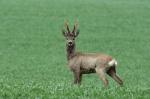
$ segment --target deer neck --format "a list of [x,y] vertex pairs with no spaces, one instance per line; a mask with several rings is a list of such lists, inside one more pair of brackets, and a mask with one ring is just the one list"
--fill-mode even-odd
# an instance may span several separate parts
[[68,61],[72,58],[74,57],[75,53],[75,44],[71,45],[73,46],[68,46],[67,44],[67,57]]

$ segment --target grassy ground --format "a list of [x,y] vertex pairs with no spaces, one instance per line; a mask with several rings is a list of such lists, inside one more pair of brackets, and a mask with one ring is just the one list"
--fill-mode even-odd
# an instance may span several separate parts
[[[0,98],[9,99],[7,98],[22,99],[42,99],[40,98],[47,99],[100,99],[147,99],[150,97],[150,79],[149,75],[150,63],[149,59],[150,55],[149,51],[150,51],[150,11],[150,0],[78,0],[0,0]],[[84,52],[104,52],[112,55],[119,61],[119,67],[117,68],[118,74],[124,79],[124,87],[119,87],[109,76],[108,78],[110,82],[109,88],[104,89],[101,82],[96,74],[85,75],[81,87],[72,85],[72,74],[66,65],[65,46],[65,41],[61,33],[61,30],[65,19],[69,20],[72,27],[75,19],[79,19],[80,30],[80,34],[77,40],[77,49]]]

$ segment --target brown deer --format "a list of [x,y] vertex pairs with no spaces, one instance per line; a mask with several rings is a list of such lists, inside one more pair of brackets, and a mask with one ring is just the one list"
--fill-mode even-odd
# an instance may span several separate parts
[[96,74],[98,74],[100,78],[103,82],[105,86],[108,86],[108,80],[106,78],[106,74],[107,74],[115,80],[118,84],[123,85],[123,82],[116,73],[116,71],[117,61],[115,59],[108,55],[100,53],[84,53],[76,52],[75,50],[76,46],[75,43],[75,39],[78,35],[79,34],[79,30],[77,28],[77,24],[75,24],[73,29],[71,32],[70,30],[67,22],[65,25],[66,26],[66,30],[63,30],[62,32],[64,36],[65,37],[67,42],[66,43],[67,56],[69,68],[70,68],[74,75],[74,83],[76,84],[80,84],[82,79],[82,74],[98,73]]

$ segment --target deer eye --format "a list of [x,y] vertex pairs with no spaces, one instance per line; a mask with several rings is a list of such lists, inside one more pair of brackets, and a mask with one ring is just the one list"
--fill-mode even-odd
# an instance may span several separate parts
[[75,38],[72,39],[75,40]]

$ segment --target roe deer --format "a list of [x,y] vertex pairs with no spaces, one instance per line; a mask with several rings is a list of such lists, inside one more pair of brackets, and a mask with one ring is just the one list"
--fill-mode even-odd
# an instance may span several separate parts
[[84,53],[76,52],[75,49],[76,45],[75,44],[75,39],[78,35],[79,34],[79,30],[77,28],[77,24],[75,24],[73,29],[71,32],[70,30],[67,22],[65,25],[66,26],[66,30],[63,30],[62,32],[64,36],[65,37],[67,42],[66,43],[66,47],[68,63],[69,67],[73,73],[74,75],[74,83],[76,84],[80,84],[82,79],[82,74],[84,74],[97,73],[101,80],[103,81],[104,85],[104,86],[108,86],[108,81],[105,74],[107,74],[115,80],[118,84],[123,85],[123,82],[116,73],[116,71],[117,61],[115,59],[108,55],[100,53]]

